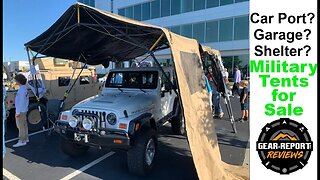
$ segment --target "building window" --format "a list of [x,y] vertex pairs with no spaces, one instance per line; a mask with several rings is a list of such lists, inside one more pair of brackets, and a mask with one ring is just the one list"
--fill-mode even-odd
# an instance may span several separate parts
[[237,66],[238,66],[241,72],[241,75],[243,79],[249,76],[249,71],[248,67],[249,61],[249,55],[247,54],[243,54],[245,55],[226,56],[222,57],[223,63],[225,68],[227,68],[229,73],[229,79],[231,80],[233,79],[234,71],[234,67]]
[[249,38],[249,17],[247,16],[243,16],[245,17],[239,17],[235,18],[234,23],[234,40],[238,40],[247,39]]
[[206,36],[205,41],[208,42],[218,42],[218,21],[208,21],[210,22],[206,22]]
[[170,28],[171,31],[177,34],[180,34],[180,26],[174,26]]
[[95,7],[95,0],[79,0],[77,1],[87,5],[94,7]]
[[207,42],[219,42],[236,40],[240,40],[249,39],[249,16],[241,16],[243,17],[238,17],[220,20],[203,22],[204,23],[187,24],[187,25],[168,27],[173,32],[187,37],[191,37],[198,40],[200,43]]
[[219,5],[219,0],[207,0],[207,4],[206,8],[218,7]]
[[150,2],[142,4],[142,20],[149,20],[150,18]]
[[183,36],[192,38],[192,24],[187,24],[189,25],[182,25],[181,28],[181,35]]
[[170,0],[161,0],[161,17],[170,16]]
[[171,0],[171,15],[174,15],[182,13],[181,12],[181,0]]
[[233,38],[233,18],[229,19],[227,19],[221,20],[219,22],[219,39],[220,43],[222,41],[231,41]]
[[[146,20],[158,18],[183,13],[200,10],[207,8],[211,8],[240,2],[249,1],[247,0],[152,0],[152,1],[125,8],[118,9],[118,14],[129,18],[133,18],[137,20]],[[81,0],[78,2],[82,2],[86,4],[93,4],[94,7],[95,1],[93,0]],[[139,7],[141,12],[140,16],[135,14],[139,12]]]
[[154,0],[156,1],[152,1],[151,4],[151,19],[158,18],[160,17],[160,0]]
[[72,79],[68,76],[64,76],[66,77],[58,77],[58,86],[60,87],[64,86],[68,86],[70,82],[70,79]]
[[182,0],[182,11],[183,13],[193,11],[193,0]]
[[89,5],[93,7],[95,7],[95,0],[90,0]]
[[118,14],[122,16],[125,16],[125,8],[120,8],[122,9],[118,9]]
[[249,55],[247,54],[243,55],[240,55],[234,56],[234,62],[235,62],[234,64],[239,66],[241,73],[241,78],[244,79],[249,76],[249,65],[248,67],[249,61]]
[[205,25],[202,21],[202,23],[199,23],[193,24],[193,38],[198,40],[198,42],[203,43],[204,41],[204,35]]
[[222,59],[225,69],[226,67],[229,73],[229,79],[233,79],[232,74],[233,76],[233,67],[235,66],[233,56],[226,56],[222,57]]
[[141,21],[141,4],[137,4],[139,5],[135,5],[134,8],[134,19],[140,21]]
[[220,0],[220,6],[231,4],[235,3],[234,2],[234,0]]
[[248,0],[235,0],[235,3],[243,2],[246,1],[250,1]]
[[126,10],[125,16],[129,18],[133,19],[133,6],[129,7],[127,7]]
[[194,3],[194,11],[201,10],[201,9],[205,9],[205,0],[195,0]]

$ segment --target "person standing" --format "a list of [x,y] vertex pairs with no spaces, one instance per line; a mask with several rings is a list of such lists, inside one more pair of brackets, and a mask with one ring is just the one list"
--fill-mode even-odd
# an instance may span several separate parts
[[229,79],[229,75],[227,67],[226,69],[225,67],[223,73],[224,75],[227,83],[228,82],[230,81],[227,79]]
[[5,103],[6,93],[6,89],[4,85],[3,86],[3,160],[4,158],[6,153],[5,140],[5,129],[6,113]]
[[232,92],[230,87],[229,76],[228,69],[226,68],[224,68],[223,75],[225,79],[226,86],[228,95],[232,95]]
[[241,111],[242,115],[240,119],[238,120],[241,122],[245,121],[243,120],[248,120],[249,113],[248,110],[248,81],[246,80],[242,80],[240,86],[244,88],[243,89],[240,95],[240,99]]
[[239,87],[241,80],[241,73],[238,66],[237,65],[234,69],[234,83],[232,89],[232,93],[234,97],[235,95],[235,91],[237,92],[237,96],[235,97],[240,98],[240,91]]
[[26,85],[27,80],[25,76],[21,74],[17,74],[14,78],[19,88],[17,92],[15,100],[16,112],[15,116],[16,118],[16,124],[18,128],[19,132],[19,139],[17,143],[12,146],[14,147],[20,147],[26,145],[28,141],[29,143],[28,134],[27,115],[29,100],[28,93]]
[[213,98],[214,106],[214,117],[217,117],[222,118],[224,114],[220,104],[221,95],[215,88],[213,91],[213,96],[214,100]]
[[212,73],[211,69],[209,69],[209,71],[206,77],[207,77],[208,81],[209,84],[212,92],[212,97],[211,102],[212,100],[211,104],[213,101],[214,108],[213,110],[215,111],[213,113],[215,118],[216,117],[222,118],[224,114],[220,104],[221,95],[220,94],[217,90],[217,88],[212,81],[213,81],[213,80],[210,74]]
[[209,95],[209,104],[212,112],[212,89],[208,79],[207,76],[204,76],[205,80],[206,87],[208,91]]

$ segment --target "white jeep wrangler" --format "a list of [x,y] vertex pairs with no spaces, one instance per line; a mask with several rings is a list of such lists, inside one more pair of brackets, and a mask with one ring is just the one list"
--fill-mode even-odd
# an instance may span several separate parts
[[181,110],[179,100],[175,92],[177,90],[176,86],[174,70],[172,67],[166,67],[162,70],[157,67],[147,67],[145,68],[136,68],[114,69],[110,71],[101,94],[87,99],[77,104],[69,111],[65,111],[60,114],[60,118],[56,122],[55,130],[62,136],[61,147],[64,152],[71,156],[80,156],[88,150],[89,146],[98,148],[117,149],[127,150],[127,160],[129,171],[139,175],[145,175],[152,169],[157,152],[157,130],[167,121],[171,122],[171,126],[174,134],[185,134],[184,120]]

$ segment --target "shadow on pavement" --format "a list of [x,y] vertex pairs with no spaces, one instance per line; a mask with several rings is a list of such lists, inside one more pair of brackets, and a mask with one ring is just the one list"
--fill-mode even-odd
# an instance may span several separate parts
[[[60,179],[109,152],[108,150],[101,150],[90,148],[88,152],[85,156],[77,158],[71,158],[63,153],[60,149],[60,138],[58,134],[53,134],[50,138],[45,138],[44,134],[41,134],[30,137],[30,143],[26,146],[18,148],[12,148],[12,146],[15,142],[7,143],[8,153],[15,155],[7,156],[4,163],[6,169],[13,171],[14,174],[23,179]],[[185,137],[172,135],[170,128],[163,128],[159,136],[159,148],[157,160],[153,170],[149,176],[143,178],[133,175],[128,172],[125,152],[118,152],[82,173],[77,176],[81,179],[84,176],[90,176],[87,178],[108,179],[191,179],[198,179],[189,148]],[[31,173],[36,171],[38,173]]]

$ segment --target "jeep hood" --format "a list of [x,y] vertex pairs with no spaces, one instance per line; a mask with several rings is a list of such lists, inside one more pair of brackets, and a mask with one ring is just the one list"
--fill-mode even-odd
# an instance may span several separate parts
[[129,116],[134,114],[143,112],[151,109],[154,108],[154,104],[155,98],[154,96],[148,93],[138,92],[121,92],[117,93],[109,93],[98,96],[93,98],[89,98],[75,105],[74,108],[75,109],[79,108],[84,109],[93,109],[110,111],[119,112],[118,114],[120,118],[124,117],[123,111],[126,110]]

